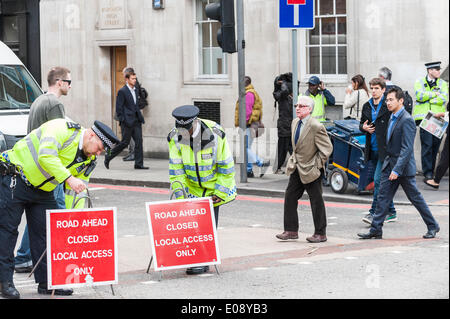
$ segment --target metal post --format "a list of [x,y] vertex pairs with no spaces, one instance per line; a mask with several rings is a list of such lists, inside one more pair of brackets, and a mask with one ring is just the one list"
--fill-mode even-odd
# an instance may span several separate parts
[[292,72],[293,76],[292,80],[293,102],[293,116],[294,120],[296,118],[295,105],[297,104],[298,98],[298,53],[297,46],[298,48],[297,41],[297,29],[292,29]]
[[246,115],[245,92],[245,86],[244,82],[245,72],[245,51],[244,28],[244,11],[243,0],[236,0],[237,8],[236,12],[237,14],[237,20],[238,64],[239,90],[239,112],[240,142],[240,152],[243,156],[243,161],[240,165],[240,182],[243,183],[247,182],[247,167],[248,157],[247,150],[248,140],[246,134]]

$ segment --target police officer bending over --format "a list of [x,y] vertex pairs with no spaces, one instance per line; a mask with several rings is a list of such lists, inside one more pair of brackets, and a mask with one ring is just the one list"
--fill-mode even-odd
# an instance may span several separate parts
[[[53,193],[54,188],[61,183],[65,182],[66,194],[66,207],[72,207],[73,195],[78,194],[84,191],[96,162],[97,157],[102,151],[111,149],[119,141],[110,128],[97,120],[90,129],[83,129],[79,124],[68,122],[64,119],[55,119],[44,124],[16,143],[12,150],[6,151],[0,154],[0,279],[1,295],[6,298],[21,298],[13,283],[14,261],[14,251],[18,233],[17,229],[20,223],[23,211],[25,210],[29,231],[32,260],[34,266],[46,248],[46,209],[58,209]],[[45,256],[34,271],[35,280],[38,284],[38,294],[49,294],[53,292],[47,289],[47,265]],[[55,289],[55,295],[69,295],[73,294],[73,289]]]
[[[236,195],[236,186],[234,178],[235,173],[233,156],[229,149],[228,143],[222,127],[213,121],[198,118],[199,110],[195,105],[185,105],[176,108],[172,114],[175,119],[175,128],[168,134],[169,152],[169,174],[171,183],[178,181],[184,185],[186,194],[189,198],[212,197],[216,226],[218,221],[219,207],[235,199]],[[187,268],[187,274],[199,274],[209,271],[209,266]],[[175,192],[176,199],[183,199],[184,195],[181,189]]]

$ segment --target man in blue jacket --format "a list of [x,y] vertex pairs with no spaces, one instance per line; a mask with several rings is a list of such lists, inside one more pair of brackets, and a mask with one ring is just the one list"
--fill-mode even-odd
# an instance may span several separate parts
[[415,122],[409,113],[405,111],[404,104],[404,95],[402,90],[398,88],[393,88],[388,92],[386,100],[388,109],[392,114],[390,119],[386,138],[387,140],[386,157],[383,163],[380,188],[378,196],[378,201],[377,205],[369,233],[359,233],[358,235],[361,239],[382,238],[382,228],[385,217],[388,212],[388,205],[394,197],[399,185],[401,185],[408,198],[414,206],[419,212],[427,227],[428,231],[423,237],[427,239],[435,237],[437,232],[440,230],[439,225],[433,216],[423,197],[417,188],[415,176],[416,172],[416,166],[414,156],[414,140],[416,132]]

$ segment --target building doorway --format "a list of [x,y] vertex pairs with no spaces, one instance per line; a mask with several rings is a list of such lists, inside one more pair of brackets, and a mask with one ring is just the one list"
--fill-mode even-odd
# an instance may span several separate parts
[[111,74],[111,103],[112,125],[113,130],[115,134],[119,137],[121,136],[121,132],[120,128],[119,123],[116,119],[115,113],[116,105],[116,99],[118,90],[125,85],[125,81],[123,73],[123,69],[127,66],[127,57],[126,46],[115,46],[110,48]]

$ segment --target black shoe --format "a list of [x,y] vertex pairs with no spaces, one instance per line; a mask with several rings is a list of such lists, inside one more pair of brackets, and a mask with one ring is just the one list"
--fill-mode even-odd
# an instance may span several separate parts
[[253,171],[247,171],[247,177],[250,178],[254,178],[255,177]]
[[360,239],[373,239],[371,238],[378,239],[382,239],[382,235],[380,232],[379,234],[368,232],[370,233],[363,234],[365,233],[359,233],[357,234]]
[[133,161],[135,160],[134,153],[130,153],[132,154],[129,154],[123,158],[123,161]]
[[[53,293],[53,290],[51,290],[47,289],[47,284],[45,283],[43,284],[39,284],[38,287],[38,293],[40,294],[44,294],[49,295]],[[68,296],[73,294],[73,289],[55,289],[54,292],[55,295],[61,295]]]
[[429,230],[427,232],[423,237],[425,239],[431,239],[436,237],[436,232],[437,234],[440,230],[439,226],[437,229]]
[[200,267],[195,267],[187,268],[186,273],[186,274],[191,275],[196,275],[205,273],[209,271],[209,266],[198,266]]
[[142,166],[136,165],[133,167],[136,169],[149,169],[149,167]]
[[0,283],[1,287],[1,294],[4,298],[11,299],[20,299],[20,294],[16,288],[15,287],[13,282],[2,282]]
[[105,155],[104,164],[107,169],[109,169],[109,163],[111,159],[108,155]]
[[263,162],[260,167],[259,165],[258,165],[261,169],[260,174],[260,178],[264,176],[267,170],[270,165],[270,160],[266,160],[268,161],[263,161]]

